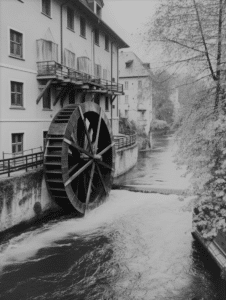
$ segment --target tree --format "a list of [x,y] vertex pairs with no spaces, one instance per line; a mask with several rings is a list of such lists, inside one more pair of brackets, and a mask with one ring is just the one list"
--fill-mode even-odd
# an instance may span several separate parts
[[[215,206],[221,211],[226,208],[226,113],[226,106],[224,84],[225,64],[226,24],[225,12],[226,0],[162,0],[154,21],[148,33],[148,41],[162,42],[166,55],[170,58],[168,66],[187,66],[192,73],[189,79],[190,83],[183,97],[188,99],[183,106],[181,117],[181,126],[178,133],[179,141],[178,161],[187,165],[188,172],[193,174],[193,189],[200,197],[202,204],[197,208],[195,221],[198,229],[205,238],[216,236],[216,229],[222,228],[226,229],[226,225],[223,221],[225,212],[217,216]],[[207,207],[205,218],[203,219],[204,212]]]
[[155,75],[153,94],[153,107],[154,115],[156,119],[165,121],[169,124],[173,124],[173,118],[174,108],[173,104],[170,99],[170,96],[172,92],[172,87],[171,78],[170,74],[164,71],[162,72],[157,72]]

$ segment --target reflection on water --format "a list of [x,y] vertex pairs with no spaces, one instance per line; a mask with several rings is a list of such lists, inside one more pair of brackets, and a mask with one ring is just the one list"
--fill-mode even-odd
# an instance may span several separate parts
[[191,233],[191,217],[192,197],[182,201],[175,195],[145,194],[114,190],[110,195],[108,201],[96,209],[90,212],[82,219],[72,219],[55,221],[15,237],[0,245],[0,300],[42,300],[46,299],[63,300],[77,299],[86,300],[175,300],[225,300],[225,283],[220,277],[220,271],[203,249],[194,242]]
[[174,162],[174,157],[176,149],[175,139],[173,135],[170,136],[156,137],[153,140],[153,148],[151,151],[143,152],[139,153],[137,165],[128,173],[118,178],[116,184],[135,185],[148,185],[152,187],[171,189],[186,189],[189,185],[189,179],[182,176],[185,172],[185,168],[179,169],[176,166]]

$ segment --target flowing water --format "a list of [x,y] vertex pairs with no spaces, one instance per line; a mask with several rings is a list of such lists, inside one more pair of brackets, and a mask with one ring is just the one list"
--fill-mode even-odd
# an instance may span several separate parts
[[[0,244],[0,300],[11,300],[71,299],[104,300],[169,300],[173,299],[194,300],[225,300],[225,282],[221,279],[219,269],[202,248],[191,237],[192,197],[183,200],[176,195],[147,194],[120,190],[113,190],[105,203],[96,209],[86,214],[85,218],[77,219],[69,219],[63,218],[38,227],[5,241]],[[153,152],[141,154],[137,167],[124,179],[127,184],[151,185],[165,187],[177,187],[180,181],[180,188],[185,185],[186,180],[180,178],[180,171],[177,171],[172,160],[173,141],[171,137],[166,137],[157,141]],[[170,172],[165,168],[164,164],[171,168]]]

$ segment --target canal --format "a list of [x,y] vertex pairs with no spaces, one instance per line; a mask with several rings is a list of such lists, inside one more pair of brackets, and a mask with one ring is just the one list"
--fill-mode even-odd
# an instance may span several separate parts
[[[165,195],[158,193],[144,193],[121,190],[112,190],[108,200],[98,208],[88,213],[81,219],[62,218],[29,230],[0,244],[0,300],[42,300],[46,299],[63,300],[128,300],[215,300],[225,300],[225,282],[221,279],[219,269],[202,248],[193,239],[191,235],[192,205],[192,196],[183,200],[175,194]],[[160,188],[182,189],[188,185],[187,179],[181,177],[181,170],[177,170],[173,161],[174,141],[172,136],[166,136],[155,140],[154,151],[141,153],[136,167],[128,174],[120,179],[121,184],[145,186],[150,186]]]

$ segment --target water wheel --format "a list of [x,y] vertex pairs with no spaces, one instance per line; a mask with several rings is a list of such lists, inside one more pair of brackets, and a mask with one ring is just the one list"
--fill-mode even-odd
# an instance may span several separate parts
[[85,102],[87,103],[69,105],[60,110],[51,122],[47,137],[47,141],[44,158],[44,166],[47,186],[51,195],[58,204],[65,209],[69,208],[71,210],[72,206],[81,213],[85,213],[86,209],[92,209],[101,203],[109,193],[112,185],[115,159],[115,152],[110,124],[106,116],[98,105],[92,102]]

